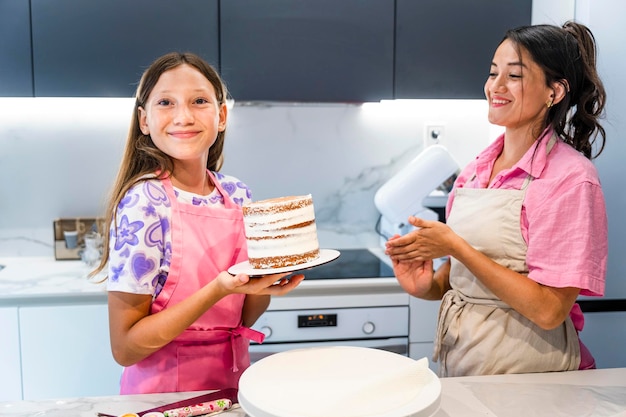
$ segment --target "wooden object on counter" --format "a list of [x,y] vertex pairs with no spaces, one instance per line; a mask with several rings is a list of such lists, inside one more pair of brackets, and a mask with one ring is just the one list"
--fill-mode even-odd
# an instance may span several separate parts
[[[99,233],[102,237],[104,233],[104,227],[105,219],[100,217],[95,217],[91,218],[60,218],[53,221],[54,244],[55,260],[81,260],[80,252],[83,248],[84,244],[84,237],[86,233],[93,232]],[[64,232],[72,232],[77,231],[77,244],[75,248],[68,247],[65,239]]]

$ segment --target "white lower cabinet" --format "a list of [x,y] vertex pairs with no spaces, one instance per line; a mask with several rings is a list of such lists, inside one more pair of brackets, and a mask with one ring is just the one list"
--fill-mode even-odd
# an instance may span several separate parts
[[440,301],[423,300],[411,296],[409,303],[410,315],[410,320],[409,324],[410,328],[409,335],[410,343],[434,342],[437,325],[438,315],[440,305]]
[[30,306],[19,308],[20,335],[23,395],[23,400],[33,400],[74,397],[115,395],[119,393],[119,380],[122,369],[113,359],[110,348],[107,304],[83,304],[81,305]]
[[425,357],[428,359],[430,369],[436,372],[438,365],[432,361],[433,352],[434,346],[433,342],[426,342],[422,343],[409,343],[409,356],[413,359],[418,360]]
[[22,399],[22,389],[20,364],[21,362],[20,355],[18,307],[2,307],[0,310],[0,330],[2,333],[2,341],[0,344],[0,369],[2,369],[2,376],[0,379],[0,401],[13,401]]
[[423,300],[411,296],[409,303],[410,314],[409,329],[409,356],[414,359],[428,358],[430,368],[435,372],[438,365],[432,362],[433,349],[440,301]]
[[626,311],[616,311],[614,312],[589,312],[585,313],[585,323],[582,331],[580,335],[581,340],[591,352],[596,361],[597,368],[613,368],[626,367]]

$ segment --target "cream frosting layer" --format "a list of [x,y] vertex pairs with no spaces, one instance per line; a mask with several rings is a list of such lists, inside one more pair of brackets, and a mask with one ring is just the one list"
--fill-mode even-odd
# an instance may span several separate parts
[[248,248],[248,257],[251,259],[270,258],[294,256],[319,251],[319,245],[315,220],[315,214],[311,194],[306,196],[286,197],[251,203],[244,207],[244,225]]
[[319,246],[315,224],[311,224],[303,228],[285,230],[269,233],[272,237],[258,240],[248,239],[248,256],[251,258],[257,258],[283,256],[287,256],[301,254],[319,249]]

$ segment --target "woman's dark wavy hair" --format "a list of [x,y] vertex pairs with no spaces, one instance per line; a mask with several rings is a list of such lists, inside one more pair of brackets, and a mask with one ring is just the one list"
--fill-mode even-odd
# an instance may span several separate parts
[[[146,180],[145,175],[159,173],[161,177],[168,177],[173,173],[174,167],[172,158],[158,149],[149,135],[144,135],[140,128],[138,107],[143,107],[154,87],[163,73],[184,64],[194,67],[205,76],[214,87],[218,105],[225,104],[227,96],[227,89],[216,70],[196,54],[188,53],[171,52],[158,58],[146,69],[141,78],[135,96],[135,102],[125,148],[119,171],[112,190],[106,213],[106,223],[102,257],[101,262],[92,275],[96,274],[105,268],[109,257],[109,231],[112,223],[115,219],[117,208],[122,198],[130,188],[138,182]],[[218,133],[214,144],[210,147],[207,168],[212,171],[219,171],[223,162],[223,151],[225,135],[225,130]]]
[[[606,137],[604,128],[600,125],[599,120],[603,115],[606,98],[605,90],[596,70],[597,49],[594,36],[587,26],[569,20],[561,27],[550,25],[542,25],[524,26],[507,31],[502,41],[509,39],[519,48],[523,48],[544,71],[547,86],[551,87],[555,81],[564,85],[566,94],[562,101],[549,108],[541,130],[551,126],[563,140],[579,151],[589,159],[597,158],[604,149]],[[598,151],[592,156],[593,149],[597,144]],[[598,137],[601,141],[596,144]]]

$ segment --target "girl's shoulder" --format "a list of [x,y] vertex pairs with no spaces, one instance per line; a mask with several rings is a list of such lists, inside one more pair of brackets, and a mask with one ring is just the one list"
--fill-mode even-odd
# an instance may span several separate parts
[[216,180],[224,190],[236,204],[241,205],[250,202],[252,199],[252,192],[246,183],[234,176],[217,172],[212,172],[216,179]]
[[212,174],[214,175],[216,179],[222,186],[230,184],[233,184],[239,188],[248,189],[247,185],[237,177],[231,175],[213,171]]
[[121,200],[117,210],[129,209],[128,208],[151,206],[152,207],[170,207],[171,203],[162,181],[153,177],[150,177],[142,179],[130,187]]

